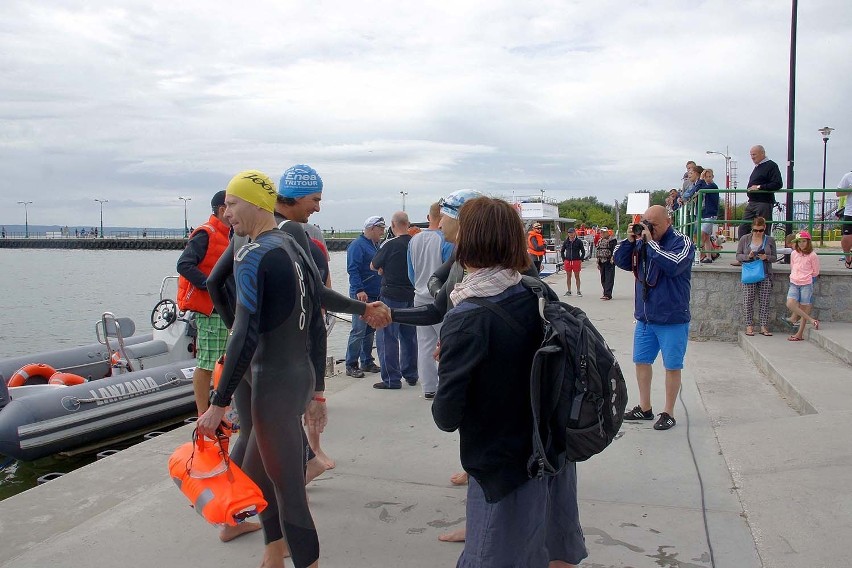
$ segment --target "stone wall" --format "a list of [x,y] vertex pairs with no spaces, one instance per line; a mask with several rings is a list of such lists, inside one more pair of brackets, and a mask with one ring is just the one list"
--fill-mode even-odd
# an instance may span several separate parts
[[[711,264],[694,266],[692,274],[690,340],[737,341],[737,331],[743,330],[741,269],[730,265],[732,254]],[[825,322],[837,321],[852,322],[852,271],[845,269],[842,263],[836,262],[835,257],[827,257],[822,263],[823,268],[832,260],[841,267],[822,270],[815,286],[814,317]],[[792,329],[779,320],[786,315],[786,297],[789,285],[789,265],[774,264],[773,269],[773,287],[770,305],[769,327],[772,332],[787,333]],[[754,320],[757,329],[759,308],[755,299]]]

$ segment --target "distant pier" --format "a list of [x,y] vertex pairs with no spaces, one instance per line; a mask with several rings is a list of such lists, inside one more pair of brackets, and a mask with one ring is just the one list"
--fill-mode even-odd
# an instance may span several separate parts
[[[182,250],[186,247],[187,238],[163,238],[159,237],[143,238],[110,237],[100,238],[70,238],[66,237],[58,238],[31,237],[29,238],[10,238],[0,239],[0,249],[20,249],[25,248],[48,249],[79,249],[102,250]],[[332,238],[325,240],[329,251],[344,251],[354,238]]]

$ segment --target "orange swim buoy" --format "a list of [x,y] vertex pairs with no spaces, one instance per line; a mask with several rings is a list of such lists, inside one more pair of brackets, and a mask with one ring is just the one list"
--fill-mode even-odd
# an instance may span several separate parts
[[87,381],[84,377],[72,373],[60,372],[56,372],[48,379],[48,384],[57,385],[72,386],[82,384]]
[[213,390],[217,388],[224,366],[225,355],[222,355],[216,362],[212,374],[212,384]]
[[11,376],[7,383],[7,387],[17,387],[26,385],[29,380],[35,378],[42,378],[47,382],[51,376],[57,372],[56,369],[47,364],[37,363],[32,363],[24,366],[14,373]]
[[220,441],[214,442],[199,439],[179,446],[171,456],[168,463],[170,476],[199,514],[213,525],[236,525],[250,516],[257,515],[266,508],[267,503],[258,487],[228,456],[227,450]]

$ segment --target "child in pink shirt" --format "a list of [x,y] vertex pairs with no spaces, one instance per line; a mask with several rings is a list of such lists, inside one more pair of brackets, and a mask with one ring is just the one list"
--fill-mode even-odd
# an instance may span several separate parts
[[788,338],[788,341],[802,341],[806,324],[809,320],[815,329],[819,329],[820,322],[809,315],[812,309],[815,279],[819,274],[820,265],[818,257],[813,250],[811,235],[806,231],[801,231],[796,236],[793,243],[794,249],[791,255],[790,263],[791,267],[790,278],[790,286],[788,292],[786,305],[794,316],[799,316],[799,324],[796,333]]

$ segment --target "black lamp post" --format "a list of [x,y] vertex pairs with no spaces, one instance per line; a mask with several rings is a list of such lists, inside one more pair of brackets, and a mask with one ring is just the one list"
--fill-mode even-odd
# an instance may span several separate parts
[[821,133],[824,144],[823,169],[822,176],[822,208],[821,219],[823,222],[820,229],[820,246],[823,246],[825,225],[825,196],[826,176],[827,154],[827,143],[831,133],[835,129],[826,126],[818,130]]
[[187,214],[187,202],[191,200],[191,197],[187,197],[179,196],[178,199],[184,201],[184,238],[188,237],[188,233],[189,233],[188,229]]
[[97,198],[93,201],[100,203],[100,238],[104,238],[103,219],[103,204],[108,202],[108,200],[102,199],[97,199]]
[[25,209],[25,238],[29,238],[28,229],[28,205],[34,203],[31,201],[19,201],[16,203],[24,205]]

